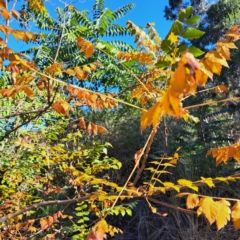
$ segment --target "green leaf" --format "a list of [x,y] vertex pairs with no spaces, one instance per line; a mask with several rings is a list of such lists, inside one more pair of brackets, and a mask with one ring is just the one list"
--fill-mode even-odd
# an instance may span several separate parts
[[132,216],[132,210],[131,209],[127,209],[126,212],[129,216]]
[[103,148],[102,151],[103,153],[107,155],[107,148]]
[[199,21],[200,17],[201,16],[193,16],[187,20],[186,23],[186,24],[191,25],[195,24]]
[[83,213],[82,212],[78,212],[77,211],[76,216],[83,216]]
[[111,168],[114,169],[118,170],[119,168],[119,166],[117,165],[112,165]]
[[182,37],[186,38],[187,39],[191,39],[189,40],[201,37],[204,33],[203,31],[195,29],[196,28],[188,28],[190,29],[186,29],[184,33],[183,32]]
[[167,53],[171,53],[174,49],[174,45],[172,44],[171,44],[170,40],[166,40],[166,39],[162,41],[161,46],[162,50]]
[[181,9],[178,13],[178,17],[179,21],[184,22],[184,21],[186,18],[186,10],[185,9]]
[[193,12],[193,8],[194,7],[190,6],[186,8],[186,18],[189,18]]
[[170,32],[172,32],[176,35],[181,35],[182,34],[182,30],[183,28],[181,23],[177,20],[173,23],[173,24],[171,28]]
[[160,68],[168,67],[170,65],[171,61],[159,61],[154,65]]
[[178,54],[182,54],[187,48],[188,46],[185,44],[183,44],[179,46],[178,50]]
[[125,210],[121,210],[121,215],[124,216],[125,216],[125,212],[126,214]]
[[187,50],[194,55],[196,57],[203,55],[204,53],[202,50],[194,46],[192,46]]

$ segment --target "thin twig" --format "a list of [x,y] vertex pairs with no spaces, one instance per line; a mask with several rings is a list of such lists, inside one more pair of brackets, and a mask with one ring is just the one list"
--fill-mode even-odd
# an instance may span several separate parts
[[157,131],[158,125],[155,127],[154,127],[150,135],[149,141],[147,142],[146,151],[144,154],[144,156],[141,166],[138,170],[137,174],[133,182],[134,187],[135,186],[140,177],[140,176],[145,168],[146,160],[147,162],[148,154],[149,152],[154,139],[154,137]]
[[[140,85],[143,85],[142,86],[152,97],[152,93],[147,88],[144,83],[142,83],[142,82],[130,69],[120,62],[118,60],[117,63],[121,65],[126,70],[138,81]],[[114,60],[116,60],[116,59],[105,51],[101,49],[98,48],[98,50],[102,52],[106,55]]]
[[[44,110],[42,109],[38,109],[30,111],[16,113],[1,117],[0,118],[0,119],[4,119],[13,117],[23,115],[34,113],[37,113]],[[45,112],[51,111],[49,110]]]

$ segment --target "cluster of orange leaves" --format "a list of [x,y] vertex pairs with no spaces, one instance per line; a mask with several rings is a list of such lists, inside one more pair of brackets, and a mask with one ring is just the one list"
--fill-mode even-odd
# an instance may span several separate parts
[[79,120],[79,124],[80,128],[85,130],[87,134],[91,134],[91,132],[96,135],[99,133],[105,133],[108,131],[105,128],[99,125],[97,125],[91,122],[88,123],[88,125],[87,127],[84,119],[84,117],[81,117]]
[[228,42],[231,40],[237,41],[236,40],[240,39],[240,34],[238,31],[238,27],[235,27],[226,34],[226,38],[229,39],[228,41],[224,40],[220,40],[217,44],[217,49],[209,52],[204,56],[204,58],[198,61],[191,53],[185,52],[182,56],[179,62],[176,70],[170,78],[170,82],[168,88],[164,91],[162,91],[162,96],[160,100],[156,103],[147,111],[143,113],[141,120],[141,131],[148,126],[153,125],[153,127],[157,126],[162,117],[167,114],[177,118],[181,118],[184,114],[188,114],[188,111],[182,107],[182,102],[183,98],[187,96],[196,94],[197,86],[205,86],[208,78],[212,78],[214,73],[219,75],[223,66],[228,66],[226,59],[230,59],[230,53],[229,49],[237,48],[233,42]]
[[213,158],[216,158],[216,165],[218,166],[221,162],[226,163],[227,163],[228,160],[232,158],[238,162],[240,162],[240,142],[237,142],[237,143],[227,146],[219,148],[215,148],[211,149],[207,152],[207,156],[210,156],[208,155],[212,154]]

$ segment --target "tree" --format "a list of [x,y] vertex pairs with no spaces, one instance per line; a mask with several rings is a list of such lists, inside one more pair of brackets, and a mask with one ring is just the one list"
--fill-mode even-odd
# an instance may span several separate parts
[[[138,43],[136,51],[111,51],[113,47],[85,36],[77,36],[75,48],[81,51],[85,64],[81,67],[64,62],[32,61],[23,54],[14,52],[6,43],[9,33],[19,40],[30,41],[37,41],[36,36],[30,32],[11,28],[8,21],[11,16],[19,17],[18,12],[7,8],[6,1],[1,1],[2,15],[8,25],[1,25],[1,30],[5,35],[5,42],[2,38],[1,57],[3,61],[3,79],[0,92],[3,104],[16,112],[7,113],[5,108],[1,123],[6,127],[1,136],[4,152],[1,156],[1,171],[2,175],[0,216],[1,238],[26,239],[37,237],[52,238],[97,239],[103,240],[106,234],[122,233],[120,229],[109,224],[108,220],[111,215],[132,215],[132,209],[136,206],[136,202],[126,202],[130,199],[142,198],[146,201],[151,211],[156,214],[157,210],[154,204],[158,204],[181,211],[205,216],[210,224],[216,222],[218,230],[223,228],[231,218],[235,228],[239,230],[239,208],[237,199],[218,199],[214,196],[205,196],[197,192],[202,185],[212,187],[219,182],[237,181],[240,175],[203,178],[193,181],[186,179],[167,179],[169,172],[179,161],[181,148],[179,146],[170,154],[160,154],[150,162],[150,166],[146,168],[148,157],[159,125],[169,118],[183,119],[187,122],[198,122],[197,118],[190,114],[190,109],[199,107],[199,105],[183,106],[183,102],[192,95],[198,94],[199,87],[204,87],[213,74],[220,74],[223,66],[227,66],[227,60],[230,60],[230,50],[236,48],[234,42],[240,38],[238,27],[234,27],[225,35],[225,39],[216,43],[217,49],[206,53],[202,59],[198,60],[193,56],[199,56],[199,49],[193,47],[186,51],[178,39],[183,38],[188,40],[202,36],[203,32],[191,27],[187,28],[183,24],[193,13],[192,6],[181,12],[163,42],[151,24],[147,25],[147,33],[128,20],[127,27]],[[94,140],[93,135],[106,133],[107,129],[88,119],[86,112],[93,111],[102,113],[103,109],[114,112],[117,106],[122,104],[140,110],[142,114],[140,121],[141,132],[150,127],[150,133],[142,148],[137,150],[133,158],[134,166],[125,182],[120,185],[118,171],[121,167],[121,162],[107,154],[108,143],[103,144]],[[129,102],[118,97],[122,94],[115,95],[91,89],[85,84],[69,84],[70,76],[79,80],[88,80],[91,72],[105,71],[105,66],[100,61],[106,61],[103,55],[116,62],[136,81],[133,85],[121,90],[136,100]],[[226,163],[232,158],[239,162],[240,145],[236,143],[228,146],[209,149],[207,156],[212,155],[217,164]],[[179,193],[178,197],[187,196],[187,210],[158,200],[157,195],[180,190],[188,191]],[[41,11],[44,17],[47,13],[42,1],[28,1],[26,8]],[[202,103],[201,106],[207,106],[240,98],[229,98]],[[68,4],[62,12],[70,15],[76,9]],[[95,9],[100,9],[100,15],[104,15],[107,10],[102,12],[102,1],[96,1]],[[227,91],[225,86],[221,85],[214,88],[216,92]],[[65,41],[60,41],[52,47],[57,51]],[[140,69],[141,74],[137,75],[130,68],[137,65],[136,73]],[[141,176],[147,172],[145,183],[140,182]],[[189,25],[197,23],[198,17],[193,17]],[[51,54],[56,59],[67,60],[59,55]],[[81,115],[78,115],[79,107],[83,109]],[[6,121],[6,119],[13,119],[14,123]],[[35,104],[38,109],[30,110]],[[98,35],[104,34],[100,28]],[[236,203],[231,208],[230,201]],[[194,194],[186,189],[194,190]]]

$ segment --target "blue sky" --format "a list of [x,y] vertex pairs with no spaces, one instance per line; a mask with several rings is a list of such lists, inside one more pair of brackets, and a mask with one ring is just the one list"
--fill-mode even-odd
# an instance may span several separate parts
[[[155,22],[155,27],[159,34],[161,38],[164,38],[168,32],[170,28],[172,23],[164,18],[164,7],[168,4],[168,0],[150,0],[146,1],[142,0],[105,0],[105,7],[112,9],[110,10],[115,10],[125,5],[130,3],[134,3],[135,7],[131,11],[126,14],[128,15],[118,20],[117,24],[121,25],[126,26],[126,22],[129,20],[133,22],[138,26],[145,27],[148,22]],[[94,4],[95,0],[77,0],[73,5],[79,10],[88,10],[91,17],[91,12],[93,4]],[[21,41],[17,41],[11,36],[9,36],[9,43],[10,47],[16,51],[22,51],[28,48],[26,44]],[[62,3],[61,5],[61,1],[55,0],[50,0],[45,2],[45,4],[51,16],[54,16],[56,7],[60,6],[64,7]],[[127,36],[121,39],[112,38],[108,40],[123,40],[130,43],[130,44],[134,42],[134,37]],[[31,31],[38,31],[34,26],[34,24],[31,24]],[[20,10],[19,7],[23,1],[21,0],[19,5],[17,4],[16,10]],[[11,26],[15,27],[18,26],[13,23]],[[66,1],[69,3],[70,1]]]
[[[163,11],[165,6],[168,5],[168,0],[132,0],[134,1],[128,0],[105,0],[105,6],[111,10],[115,10],[127,4],[131,3],[135,3],[135,8],[128,13],[125,17],[121,18],[117,23],[125,26],[126,22],[130,20],[136,24],[136,25],[145,27],[148,22],[155,22],[155,26],[160,36],[164,38],[171,26],[171,22],[165,20]],[[80,0],[73,4],[78,10],[87,10],[91,11],[92,7],[94,3],[94,0]],[[49,4],[46,6],[53,11],[57,5],[54,5],[53,1],[49,1]],[[59,5],[58,0],[56,4]]]

